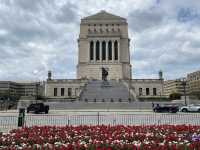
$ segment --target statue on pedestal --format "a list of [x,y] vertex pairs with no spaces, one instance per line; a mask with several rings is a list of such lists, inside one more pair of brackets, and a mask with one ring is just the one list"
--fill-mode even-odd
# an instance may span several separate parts
[[103,66],[102,68],[102,79],[103,81],[107,81],[108,72]]

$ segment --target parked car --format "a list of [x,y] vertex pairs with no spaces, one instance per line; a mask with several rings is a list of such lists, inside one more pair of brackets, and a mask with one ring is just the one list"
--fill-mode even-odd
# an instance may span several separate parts
[[36,114],[41,113],[43,113],[48,114],[49,110],[49,106],[47,105],[42,104],[44,103],[37,103],[33,104],[30,104],[27,108],[27,113],[32,112]]
[[181,112],[200,112],[200,104],[189,104],[191,105],[184,106],[183,105],[180,109]]
[[179,111],[179,107],[177,105],[169,104],[165,104],[161,105],[157,104],[154,108],[153,106],[153,111],[156,112],[166,112],[175,113]]

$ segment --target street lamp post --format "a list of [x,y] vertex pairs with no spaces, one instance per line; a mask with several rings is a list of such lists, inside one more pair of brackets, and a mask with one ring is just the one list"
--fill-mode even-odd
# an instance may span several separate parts
[[131,93],[130,95],[130,90],[131,86],[130,88],[131,80],[129,78],[129,100],[130,98]]
[[186,96],[186,80],[184,79],[183,78],[182,83],[184,90],[184,95],[185,105],[187,105]]
[[9,101],[10,103],[10,83],[9,81],[8,88],[8,98],[6,102],[6,110],[7,112]]

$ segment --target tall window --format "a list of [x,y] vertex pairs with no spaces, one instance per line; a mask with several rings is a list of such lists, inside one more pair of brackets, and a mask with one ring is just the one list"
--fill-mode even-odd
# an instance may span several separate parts
[[93,54],[94,56],[94,42],[92,40],[90,43],[90,60],[93,60],[94,59]]
[[146,95],[150,95],[150,93],[149,88],[146,88]]
[[106,60],[106,42],[104,40],[102,43],[102,60]]
[[139,94],[141,97],[142,93],[142,88],[139,88]]
[[110,40],[108,43],[108,52],[109,50],[108,59],[111,60],[112,60],[112,42]]
[[54,96],[57,96],[57,88],[54,88]]
[[98,40],[96,43],[96,60],[100,60],[100,44]]
[[157,89],[155,88],[153,88],[153,95],[156,96],[157,94]]
[[61,96],[64,96],[65,90],[64,88],[61,88]]
[[75,96],[78,96],[78,90],[80,89],[76,88],[75,89]]
[[114,48],[115,60],[118,60],[118,42],[116,40],[114,43]]
[[72,88],[68,88],[68,96],[71,97],[72,95]]

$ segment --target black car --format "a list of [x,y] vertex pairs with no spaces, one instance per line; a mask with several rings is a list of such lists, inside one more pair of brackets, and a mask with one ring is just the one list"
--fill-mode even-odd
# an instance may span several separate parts
[[154,112],[166,112],[175,113],[179,111],[179,107],[177,105],[167,104],[161,105],[157,104],[153,109]]
[[27,108],[27,113],[32,112],[36,114],[41,113],[43,113],[48,114],[49,110],[49,106],[47,105],[42,104],[44,103],[37,103],[33,104],[30,104]]

